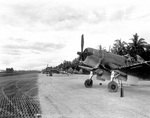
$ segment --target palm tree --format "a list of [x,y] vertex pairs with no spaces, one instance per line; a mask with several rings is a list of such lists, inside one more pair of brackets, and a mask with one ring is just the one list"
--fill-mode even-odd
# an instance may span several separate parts
[[111,48],[111,52],[121,55],[123,55],[127,54],[127,49],[126,51],[127,43],[126,42],[121,40],[122,39],[117,39],[117,41],[116,39],[112,49]]
[[138,55],[142,56],[142,53],[144,53],[144,46],[148,44],[147,43],[144,38],[140,38],[139,40],[139,36],[137,34],[137,32],[134,36],[133,34],[133,38],[129,39],[132,40],[132,43],[129,43],[130,51],[130,56],[131,54],[134,58],[137,54]]

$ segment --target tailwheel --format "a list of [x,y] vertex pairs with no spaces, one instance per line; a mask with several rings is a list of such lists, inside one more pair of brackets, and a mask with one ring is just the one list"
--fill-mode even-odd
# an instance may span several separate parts
[[84,83],[85,87],[87,88],[91,88],[93,85],[93,80],[91,79],[87,79]]
[[118,88],[118,84],[114,81],[110,81],[112,82],[109,82],[108,87],[109,91],[112,92],[117,92]]

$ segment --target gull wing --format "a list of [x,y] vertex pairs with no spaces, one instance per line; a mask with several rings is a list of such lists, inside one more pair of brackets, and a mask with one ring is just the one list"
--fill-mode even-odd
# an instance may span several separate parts
[[100,64],[102,60],[101,58],[100,58],[96,55],[90,55],[92,56],[87,56],[85,60],[84,62],[83,60],[83,64],[84,64],[93,68],[98,68],[98,67]]
[[127,74],[128,75],[136,76],[136,77],[144,79],[150,79],[150,61],[146,61],[142,63],[138,63],[128,66],[123,66],[118,68],[117,70],[121,71],[122,72]]

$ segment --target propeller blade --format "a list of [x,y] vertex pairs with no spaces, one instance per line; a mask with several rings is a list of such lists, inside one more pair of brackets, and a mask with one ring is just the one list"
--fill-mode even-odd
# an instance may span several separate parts
[[81,61],[79,60],[83,60],[83,54],[84,42],[84,35],[82,33],[81,38],[81,52],[77,52],[77,53],[79,56],[78,60]]
[[81,52],[83,52],[84,44],[84,35],[82,33],[81,40]]

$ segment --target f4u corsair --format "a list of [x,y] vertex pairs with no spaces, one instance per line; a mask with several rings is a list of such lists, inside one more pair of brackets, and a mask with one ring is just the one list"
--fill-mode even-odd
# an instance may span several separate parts
[[[141,57],[137,55],[137,61],[133,61],[131,57],[127,55],[123,56],[119,55],[109,52],[107,52],[103,50],[99,50],[91,48],[86,48],[83,52],[84,42],[84,35],[82,35],[81,38],[81,52],[77,52],[77,53],[79,56],[79,61],[81,61],[84,66],[79,66],[80,68],[85,69],[91,71],[90,76],[91,77],[84,82],[85,87],[90,88],[93,86],[93,82],[92,77],[95,75],[97,75],[97,79],[102,80],[109,79],[111,81],[108,83],[108,87],[109,91],[114,92],[116,92],[118,89],[118,83],[114,81],[116,79],[121,80],[119,79],[123,80],[123,78],[126,80],[130,78],[133,79],[133,78],[138,80],[140,78],[144,78],[142,79],[149,78],[150,76],[150,61],[144,61]],[[105,79],[104,78],[105,76]]]

